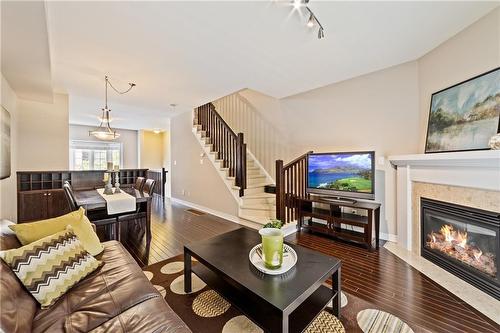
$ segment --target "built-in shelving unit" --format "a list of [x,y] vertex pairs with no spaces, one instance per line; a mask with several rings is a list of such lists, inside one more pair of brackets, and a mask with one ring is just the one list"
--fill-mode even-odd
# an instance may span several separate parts
[[20,192],[38,190],[61,189],[64,181],[69,181],[71,184],[71,172],[18,172],[18,189]]
[[[37,220],[59,216],[68,212],[69,210],[63,190],[63,184],[67,180],[75,190],[95,189],[104,186],[103,178],[105,170],[73,171],[63,170],[65,171],[23,171],[17,172],[18,212],[18,222],[23,222]],[[122,187],[134,186],[137,177],[146,177],[147,169],[124,169],[119,171],[120,183]],[[116,179],[112,179],[113,185]]]

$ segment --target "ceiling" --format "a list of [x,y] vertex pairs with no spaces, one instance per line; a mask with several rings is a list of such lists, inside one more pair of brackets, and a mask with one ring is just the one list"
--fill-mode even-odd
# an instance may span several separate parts
[[[308,17],[300,10],[293,10],[288,1],[226,2],[222,1],[176,2],[113,1],[105,2],[53,1],[45,2],[50,50],[50,69],[52,85],[56,91],[70,94],[70,100],[86,102],[70,109],[70,121],[84,124],[91,111],[96,113],[103,103],[104,75],[107,74],[118,88],[127,88],[127,82],[134,82],[138,85],[127,95],[118,95],[110,91],[110,105],[118,127],[138,128],[140,117],[165,118],[244,88],[250,88],[275,97],[280,98],[351,78],[418,58],[498,6],[497,2],[327,2],[311,0],[310,5],[325,29],[325,39],[317,40],[317,28],[310,29],[305,26]],[[170,108],[171,103],[180,104],[176,109]],[[95,123],[95,115],[90,121]]]

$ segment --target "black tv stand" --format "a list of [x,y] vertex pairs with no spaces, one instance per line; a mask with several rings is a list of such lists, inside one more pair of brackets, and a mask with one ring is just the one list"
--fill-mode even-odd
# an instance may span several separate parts
[[357,200],[353,199],[338,197],[332,197],[324,196],[320,196],[320,198],[326,201],[334,203],[343,204],[356,204],[357,202]]

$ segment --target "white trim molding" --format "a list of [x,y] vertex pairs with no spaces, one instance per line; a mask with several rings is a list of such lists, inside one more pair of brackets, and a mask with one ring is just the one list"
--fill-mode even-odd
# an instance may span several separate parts
[[395,243],[397,242],[397,238],[398,236],[394,234],[392,234],[380,232],[379,236],[380,238],[380,239]]
[[407,250],[411,250],[413,241],[419,241],[413,239],[412,228],[412,182],[419,182],[473,188],[494,191],[500,191],[500,151],[494,150],[424,154],[389,156],[390,163],[397,168],[397,227],[398,233],[397,244]]
[[[242,225],[258,230],[262,228],[262,224],[257,223],[252,221],[240,218],[236,216],[215,210],[192,202],[173,197],[169,199],[172,202],[176,203],[202,211],[229,221],[234,223]],[[296,222],[291,222],[282,227],[285,237],[290,235],[296,232]]]

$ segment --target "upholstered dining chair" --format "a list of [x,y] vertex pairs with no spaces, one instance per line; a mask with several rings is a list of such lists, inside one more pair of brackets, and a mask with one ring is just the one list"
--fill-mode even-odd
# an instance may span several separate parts
[[144,184],[142,191],[146,193],[151,196],[153,193],[156,182],[154,179],[147,179]]
[[136,182],[135,180],[134,188],[139,191],[143,191],[143,188],[145,184],[146,179],[143,177],[137,177]]

